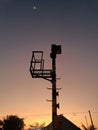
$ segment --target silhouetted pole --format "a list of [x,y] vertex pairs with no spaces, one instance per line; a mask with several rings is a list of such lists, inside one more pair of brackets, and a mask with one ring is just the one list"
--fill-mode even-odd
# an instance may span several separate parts
[[94,130],[94,126],[91,114],[90,110],[87,112],[89,112],[90,120],[91,120],[92,130]]
[[[56,56],[57,54],[61,54],[61,46],[59,45],[52,44],[51,49],[50,57],[52,58],[52,70],[50,69],[44,69],[43,51],[42,53],[42,51],[34,51],[32,52],[32,56],[30,64],[30,71],[32,78],[42,78],[51,82],[52,84],[52,116],[53,130],[55,130],[55,125],[56,127],[55,120],[57,116],[57,106],[59,109],[59,104],[57,104],[57,97],[55,96],[58,96],[58,92],[56,90]],[[40,58],[35,56],[38,55],[36,54],[40,55]],[[39,68],[37,66],[38,64]]]
[[53,129],[55,125],[54,123],[56,123],[54,121],[57,116],[57,110],[56,103],[57,105],[56,92],[56,64],[55,66],[56,62],[56,56],[55,47],[56,46],[52,45],[52,50],[50,51],[52,51],[51,55],[52,61],[52,82],[51,80],[52,84],[52,117]]
[[55,130],[55,120],[57,116],[57,107],[58,107],[57,103],[57,99],[56,95],[57,97],[56,86],[56,54],[61,54],[61,46],[59,45],[54,45],[54,43],[51,47],[51,52],[50,56],[52,59],[52,75],[51,73],[52,77],[52,81],[51,79],[52,85],[52,116],[53,130]]

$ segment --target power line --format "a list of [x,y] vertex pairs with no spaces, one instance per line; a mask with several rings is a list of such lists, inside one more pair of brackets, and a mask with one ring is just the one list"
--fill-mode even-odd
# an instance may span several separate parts
[[[19,116],[28,117],[32,117],[36,116],[34,117],[39,116],[50,116],[52,114],[49,113],[45,113],[47,114],[38,114],[32,115],[34,114],[21,115]],[[67,113],[62,113],[62,115],[69,115],[82,114],[87,114],[89,112],[69,112]],[[91,112],[94,114],[98,114],[98,112]]]
[[[50,116],[52,114],[50,113],[45,113],[47,114],[41,113],[43,114],[28,114],[24,115],[18,114],[14,114],[22,117],[31,117],[44,116]],[[67,113],[62,113],[62,115],[69,115],[82,114],[87,114],[89,112],[65,112]],[[98,114],[98,112],[93,112],[95,111],[91,112],[94,114]],[[0,118],[4,118],[6,116],[0,116]]]

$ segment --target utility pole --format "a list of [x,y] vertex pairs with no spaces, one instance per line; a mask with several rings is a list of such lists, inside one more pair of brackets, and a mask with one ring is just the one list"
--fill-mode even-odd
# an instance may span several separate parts
[[91,122],[92,130],[96,130],[95,129],[92,118],[90,110],[89,111],[88,110]]
[[59,104],[57,104],[57,98],[55,98],[59,95],[58,94],[56,87],[56,56],[57,54],[61,54],[61,46],[52,45],[50,57],[52,58],[52,82],[51,80],[52,84],[52,116],[53,128],[55,128],[55,122],[57,115],[57,106],[59,109]]
[[[57,106],[59,109],[59,104],[57,104],[57,98],[58,94],[56,86],[56,56],[57,54],[61,54],[61,45],[57,45],[53,44],[51,46],[51,51],[50,56],[52,60],[52,69],[44,69],[44,65],[43,52],[41,51],[33,51],[32,53],[32,57],[30,67],[30,71],[32,78],[42,78],[51,82],[52,84],[52,116],[53,130],[57,129],[54,127],[56,127],[56,123],[55,121],[57,117]],[[36,54],[38,56],[39,54],[39,57],[36,58]]]

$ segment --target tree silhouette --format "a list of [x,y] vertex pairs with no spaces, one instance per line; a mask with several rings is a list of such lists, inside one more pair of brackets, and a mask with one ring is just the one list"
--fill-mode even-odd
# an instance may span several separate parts
[[9,115],[11,116],[7,116],[5,120],[4,118],[3,125],[3,130],[23,130],[25,124],[24,123],[23,118],[18,118],[20,117],[13,115]]
[[0,130],[2,130],[3,122],[4,121],[0,120]]
[[4,125],[3,124],[3,121],[1,119],[0,121],[0,126]]
[[93,126],[92,128],[91,124],[87,129],[86,127],[82,122],[82,126],[84,130],[93,130],[98,129]]
[[31,125],[30,126],[29,130],[35,129],[39,129],[44,128],[46,123],[44,122],[41,123],[41,124],[37,122],[35,122]]

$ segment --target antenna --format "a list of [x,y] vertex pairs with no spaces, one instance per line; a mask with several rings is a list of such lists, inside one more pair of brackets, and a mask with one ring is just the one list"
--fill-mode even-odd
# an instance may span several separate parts
[[[57,80],[56,75],[56,56],[57,54],[61,54],[61,45],[57,45],[53,44],[51,46],[51,51],[50,56],[52,60],[52,69],[44,69],[44,62],[43,55],[43,51],[32,51],[32,56],[30,66],[30,71],[32,78],[42,78],[51,82],[52,84],[52,89],[51,87],[52,91],[52,118],[53,130],[57,129],[56,128],[55,119],[56,121],[57,115],[57,108],[59,108],[59,103],[57,103],[57,97],[59,94],[56,87],[56,78]],[[48,101],[50,101],[49,99]]]
[[91,120],[91,124],[92,130],[95,130],[96,128],[94,126],[91,114],[90,110],[87,112],[89,112],[90,120]]

